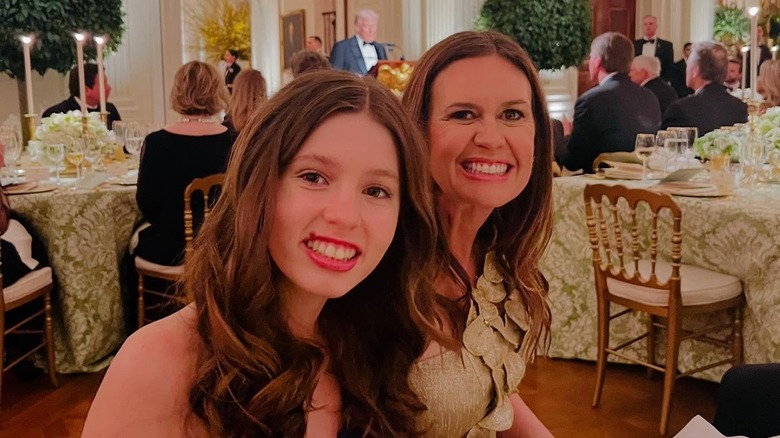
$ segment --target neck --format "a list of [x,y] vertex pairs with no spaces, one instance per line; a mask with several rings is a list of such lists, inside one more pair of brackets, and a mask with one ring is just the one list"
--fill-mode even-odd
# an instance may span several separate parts
[[443,227],[448,240],[449,250],[466,271],[469,277],[473,279],[477,276],[476,254],[474,253],[476,240],[478,231],[487,220],[493,209],[479,206],[450,203],[440,197],[439,204],[445,215]]
[[181,123],[215,123],[219,121],[213,116],[209,115],[184,115],[180,120]]
[[316,295],[292,285],[285,280],[280,286],[282,301],[282,309],[289,328],[292,334],[298,338],[316,340],[320,338],[317,327],[317,320],[322,309],[327,299],[321,296]]
[[653,39],[657,38],[656,37],[655,35],[651,35],[651,36],[646,35],[645,34],[644,39],[648,40]]

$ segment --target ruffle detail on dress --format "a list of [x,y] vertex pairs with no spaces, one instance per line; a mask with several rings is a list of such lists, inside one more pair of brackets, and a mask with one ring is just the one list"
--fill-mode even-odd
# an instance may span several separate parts
[[467,438],[484,436],[486,432],[508,430],[513,422],[513,409],[508,396],[516,392],[526,368],[524,351],[529,347],[524,334],[529,329],[529,317],[518,291],[506,292],[506,285],[497,267],[494,253],[490,252],[486,257],[483,272],[472,292],[472,299],[463,336],[463,345],[468,352],[481,359],[486,366],[490,368],[496,396],[493,404],[483,419],[467,434]]

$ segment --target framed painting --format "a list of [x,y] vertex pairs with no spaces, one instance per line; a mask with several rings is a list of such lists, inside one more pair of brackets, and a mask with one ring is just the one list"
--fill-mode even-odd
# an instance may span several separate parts
[[306,33],[305,32],[305,10],[297,10],[281,16],[280,30],[281,60],[283,69],[289,69],[291,65],[290,61],[294,53],[304,49]]

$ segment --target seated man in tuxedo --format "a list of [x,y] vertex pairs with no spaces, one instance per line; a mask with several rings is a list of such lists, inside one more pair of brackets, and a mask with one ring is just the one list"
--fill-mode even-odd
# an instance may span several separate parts
[[640,133],[655,133],[662,120],[658,100],[652,92],[632,82],[629,76],[629,72],[633,56],[632,42],[620,33],[610,32],[596,36],[591,45],[589,67],[590,79],[594,81],[598,80],[599,85],[589,90],[579,97],[575,104],[571,135],[566,143],[556,146],[555,156],[558,163],[572,171],[580,169],[587,173],[593,172],[592,165],[596,157],[603,152],[633,151],[636,135]]
[[657,58],[644,55],[639,55],[634,58],[631,66],[630,77],[633,82],[644,87],[654,93],[659,102],[661,115],[669,105],[678,99],[677,94],[673,88],[660,77],[660,63]]
[[735,92],[741,94],[741,78],[742,80],[741,61],[737,58],[730,58],[728,62],[727,73],[724,85],[733,96]]
[[[44,111],[41,117],[47,117],[56,113],[65,113],[69,111],[77,110],[81,110],[79,98],[80,91],[79,83],[78,70],[75,66],[69,73],[69,87],[70,97],[62,102],[51,107]],[[96,64],[88,63],[84,65],[85,89],[85,95],[86,105],[89,112],[99,112],[100,95],[99,86],[98,69]],[[106,105],[106,111],[108,112],[107,125],[110,130],[114,121],[121,120],[120,114],[114,104],[108,102],[111,89],[107,76],[103,71],[104,78]]]
[[723,126],[730,126],[736,123],[745,123],[747,119],[747,105],[739,99],[730,95],[723,84],[726,78],[728,63],[728,53],[726,48],[723,44],[711,41],[695,42],[687,64],[686,83],[689,87],[695,90],[694,94],[678,100],[670,105],[664,113],[662,125],[663,129],[672,126],[697,127],[699,137]]
[[690,42],[686,42],[683,47],[683,58],[674,63],[672,77],[670,84],[675,90],[680,98],[693,94],[693,90],[686,86],[686,75],[687,61],[690,55],[692,43]]
[[364,76],[380,60],[387,60],[387,55],[383,45],[375,42],[378,18],[378,13],[368,9],[362,9],[355,16],[355,36],[338,42],[334,46],[331,53],[331,63],[334,69],[349,71]]
[[660,75],[665,81],[670,82],[673,80],[674,50],[672,42],[658,38],[656,34],[657,32],[657,18],[651,15],[647,15],[643,17],[643,38],[634,41],[634,56],[642,55],[653,56],[659,59],[661,66],[661,71]]

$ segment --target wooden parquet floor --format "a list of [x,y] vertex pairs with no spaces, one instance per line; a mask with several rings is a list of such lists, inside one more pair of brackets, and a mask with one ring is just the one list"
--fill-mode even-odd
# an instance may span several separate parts
[[[651,380],[647,379],[643,367],[610,364],[600,407],[595,409],[590,406],[595,380],[595,363],[540,358],[529,366],[521,386],[521,393],[524,399],[556,437],[631,438],[658,437],[662,383],[660,374]],[[45,438],[78,437],[90,404],[104,374],[100,373],[75,375],[60,375],[60,388],[54,389],[43,374],[22,383],[10,373],[4,384],[0,417],[0,438]],[[717,384],[693,379],[678,380],[674,395],[669,437],[673,436],[697,413],[711,422],[715,411]]]

